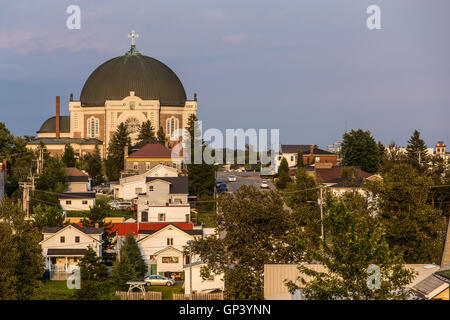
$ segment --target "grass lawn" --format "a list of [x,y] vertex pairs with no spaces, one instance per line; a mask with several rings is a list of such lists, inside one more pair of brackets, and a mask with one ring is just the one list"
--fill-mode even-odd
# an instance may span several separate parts
[[216,227],[215,221],[215,217],[216,213],[213,211],[207,211],[205,212],[198,212],[197,215],[196,223],[199,224],[203,224],[205,227],[210,228]]
[[42,282],[42,286],[36,290],[34,294],[31,299],[34,300],[74,300],[74,290],[68,289],[65,280],[61,281],[53,280],[47,280]]
[[153,291],[162,292],[162,300],[172,300],[173,298],[172,294],[174,293],[179,294],[184,294],[184,289],[181,284],[177,284],[173,286],[146,286],[146,291]]

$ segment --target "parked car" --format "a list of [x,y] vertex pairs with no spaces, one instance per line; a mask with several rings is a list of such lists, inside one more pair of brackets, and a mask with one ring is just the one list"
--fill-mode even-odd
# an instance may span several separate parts
[[222,181],[216,181],[216,188],[220,188],[218,187],[225,182]]
[[219,185],[220,186],[216,188],[217,194],[219,194],[224,193],[228,191],[227,185],[224,183],[223,183]]
[[269,189],[269,185],[267,181],[265,180],[264,179],[261,183],[260,188],[265,189]]
[[117,200],[110,200],[109,202],[108,200],[108,204],[111,208],[115,209],[119,209],[118,208],[119,201]]
[[237,181],[237,177],[233,175],[229,175],[231,176],[228,176],[228,181],[231,182],[236,182]]
[[157,285],[163,285],[170,286],[175,285],[175,281],[174,280],[163,276],[157,275],[151,275],[144,278],[144,280],[148,286]]
[[118,209],[121,210],[130,210],[134,209],[132,207],[132,203],[130,202],[119,202],[117,206]]

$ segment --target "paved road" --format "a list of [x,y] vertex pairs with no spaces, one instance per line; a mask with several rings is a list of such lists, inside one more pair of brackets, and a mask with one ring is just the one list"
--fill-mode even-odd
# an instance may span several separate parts
[[[263,179],[260,177],[259,172],[217,172],[217,181],[226,182],[227,186],[229,192],[234,192],[238,190],[241,186],[246,185],[252,185],[258,188],[260,188],[261,183]],[[237,177],[237,182],[228,182],[228,176],[233,175]],[[275,189],[274,185],[268,180],[270,190],[271,189]]]

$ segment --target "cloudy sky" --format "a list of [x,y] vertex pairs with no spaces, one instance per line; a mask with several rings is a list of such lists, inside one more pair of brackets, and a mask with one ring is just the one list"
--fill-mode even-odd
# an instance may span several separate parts
[[[439,140],[450,142],[449,120],[450,116],[450,0],[293,0],[289,1],[243,0],[169,0],[115,1],[109,0],[2,1],[0,16],[0,118],[15,135],[34,135],[45,119],[54,115],[55,96],[60,94],[62,101],[62,114],[68,114],[68,98],[71,91],[78,100],[84,82],[95,68],[106,60],[125,53],[129,48],[128,32],[134,28],[140,36],[136,44],[140,52],[163,61],[175,71],[183,83],[189,98],[198,93],[200,118],[204,128],[280,128],[281,143],[317,144],[323,147],[340,139],[345,128],[370,130],[376,139],[386,143],[394,141],[403,146],[415,128],[420,130],[429,146]],[[81,30],[66,29],[67,8],[71,3],[81,7]],[[381,7],[381,30],[368,30],[366,9],[371,3]]]

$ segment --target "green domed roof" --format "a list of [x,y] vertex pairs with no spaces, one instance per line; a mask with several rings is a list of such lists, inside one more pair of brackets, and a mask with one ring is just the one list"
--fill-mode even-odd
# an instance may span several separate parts
[[[46,120],[42,125],[38,132],[39,133],[55,133],[56,131],[56,118],[55,116]],[[70,132],[70,116],[60,116],[60,132],[62,133],[66,133]]]
[[97,106],[104,105],[106,100],[121,100],[129,95],[130,91],[134,91],[135,95],[145,100],[159,100],[161,105],[174,106],[184,106],[186,99],[186,94],[183,85],[175,73],[167,66],[161,62],[153,58],[142,55],[133,47],[125,55],[117,57],[107,61],[98,67],[89,77],[85,83],[81,92],[80,101],[83,106]]

